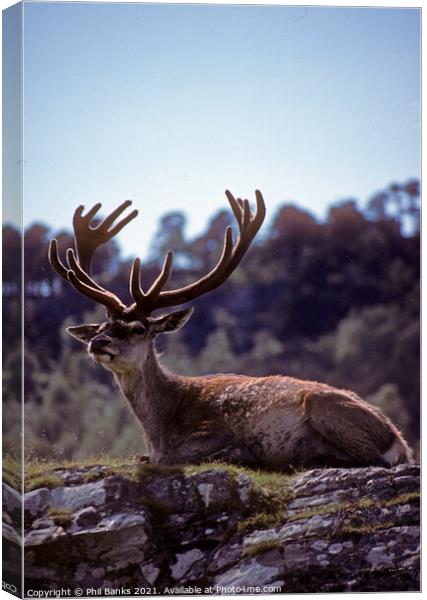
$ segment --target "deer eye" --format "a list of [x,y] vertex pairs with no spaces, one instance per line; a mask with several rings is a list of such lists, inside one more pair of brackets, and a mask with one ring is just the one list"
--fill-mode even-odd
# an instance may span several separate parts
[[146,330],[146,328],[142,326],[138,326],[132,329],[132,333],[137,335],[141,335],[145,334]]

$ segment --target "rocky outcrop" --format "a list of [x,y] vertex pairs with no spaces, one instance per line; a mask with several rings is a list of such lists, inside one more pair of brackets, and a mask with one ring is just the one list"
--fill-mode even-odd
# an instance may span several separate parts
[[[42,590],[68,587],[72,590],[107,589],[135,596],[137,588],[144,588],[145,593],[225,593],[385,591],[419,590],[419,466],[401,465],[392,469],[375,468],[357,469],[316,469],[291,476],[252,474],[248,471],[217,466],[191,471],[143,469],[134,479],[114,474],[100,466],[80,471],[57,470],[54,475],[62,483],[52,489],[41,487],[25,494],[25,571],[27,588]],[[11,511],[7,506],[9,534],[15,541],[19,515],[14,504],[14,491],[6,486]]]

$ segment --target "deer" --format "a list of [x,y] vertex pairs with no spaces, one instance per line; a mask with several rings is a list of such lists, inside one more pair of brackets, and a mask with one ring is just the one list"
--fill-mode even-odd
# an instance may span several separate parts
[[[360,398],[356,393],[319,382],[302,380],[283,375],[255,376],[231,374],[188,376],[175,374],[162,365],[155,347],[155,338],[160,334],[169,334],[182,328],[192,315],[193,307],[184,305],[221,286],[239,265],[264,221],[266,210],[261,191],[255,190],[256,208],[253,213],[247,199],[236,198],[227,190],[226,195],[238,227],[238,235],[235,242],[231,226],[225,230],[222,252],[215,266],[197,281],[176,289],[165,289],[172,271],[173,251],[167,250],[159,275],[146,292],[141,286],[141,259],[134,258],[128,284],[133,303],[127,305],[118,296],[95,281],[91,275],[91,262],[97,247],[107,242],[138,215],[137,209],[117,221],[132,202],[125,200],[101,222],[94,219],[102,205],[98,203],[84,215],[84,206],[79,206],[73,215],[74,247],[66,249],[65,260],[60,258],[57,239],[50,240],[48,256],[51,266],[61,278],[78,292],[106,309],[106,320],[101,323],[72,326],[66,328],[69,334],[84,344],[91,359],[111,372],[141,427],[149,462],[155,465],[179,465],[221,461],[250,468],[283,472],[316,467],[356,467],[377,466],[389,468],[400,463],[412,462],[412,452],[400,431],[381,411]],[[157,316],[153,312],[173,307],[180,309]]]

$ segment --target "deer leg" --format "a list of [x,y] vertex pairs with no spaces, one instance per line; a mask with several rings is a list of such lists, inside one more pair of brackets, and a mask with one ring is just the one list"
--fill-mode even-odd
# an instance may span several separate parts
[[311,426],[316,430],[334,447],[349,456],[351,466],[364,466],[368,465],[389,467],[390,463],[382,456],[392,444],[396,436],[391,429],[387,420],[361,401],[341,393],[332,391],[314,391],[305,393],[303,404],[304,413]]
[[219,461],[254,467],[259,463],[249,449],[238,443],[234,436],[231,432],[216,427],[213,429],[197,431],[190,435],[182,442],[169,451],[161,460],[167,464],[196,464],[204,462]]

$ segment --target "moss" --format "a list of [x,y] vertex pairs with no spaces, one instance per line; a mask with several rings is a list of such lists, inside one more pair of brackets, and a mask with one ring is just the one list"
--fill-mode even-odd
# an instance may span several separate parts
[[358,525],[346,525],[334,532],[333,537],[335,539],[342,539],[350,537],[360,537],[366,535],[370,535],[381,529],[388,529],[394,527],[396,523],[390,522],[383,522],[381,523],[365,523]]
[[313,516],[321,515],[326,514],[332,514],[341,510],[345,510],[351,507],[352,505],[348,503],[331,503],[326,505],[319,505],[321,506],[306,509],[288,517],[287,521],[290,522],[297,520],[303,519],[307,519]]
[[45,487],[48,488],[54,488],[63,485],[63,481],[60,477],[53,475],[45,475],[43,476],[35,477],[30,480],[25,482],[25,491],[31,491],[36,489]]
[[405,504],[410,504],[419,505],[420,501],[420,492],[410,492],[401,495],[395,498],[386,501],[381,505],[388,507]]
[[140,463],[137,468],[137,476],[138,480],[141,480],[148,476],[172,476],[180,476],[184,475],[184,471],[182,467],[173,465],[159,465],[147,463]]
[[99,480],[116,474],[113,469],[104,469],[99,471],[94,470],[86,472],[87,473],[82,474],[81,479],[82,482],[85,483],[93,482]]
[[[33,485],[33,481],[42,477],[58,477],[57,472],[64,470],[73,470],[77,469],[86,471],[80,475],[80,483],[86,483],[114,475],[119,475],[127,479],[134,481],[138,481],[138,463],[132,463],[132,459],[127,460],[123,459],[109,458],[105,457],[87,459],[80,461],[65,461],[61,462],[49,461],[34,461],[25,463],[25,484],[27,491]],[[99,467],[108,467],[100,470]]]
[[294,476],[286,473],[257,470],[221,462],[211,462],[198,465],[184,466],[184,473],[190,475],[214,469],[224,470],[229,473],[235,478],[240,474],[248,475],[252,480],[255,489],[250,502],[262,508],[260,504],[267,503],[266,507],[271,512],[277,508],[286,506],[287,502],[292,496],[289,489],[289,483]]
[[58,526],[67,527],[72,524],[73,520],[74,512],[66,508],[52,507],[47,511],[47,515],[53,518],[54,523]]
[[20,491],[22,486],[22,468],[20,462],[10,456],[5,456],[3,460],[2,467],[2,478],[4,482],[16,490]]
[[249,545],[244,548],[242,555],[245,558],[252,557],[271,550],[275,549],[280,548],[280,543],[276,540],[267,540],[260,542]]
[[198,465],[188,465],[183,467],[184,474],[194,474],[214,469],[223,470],[235,476],[242,473],[250,476],[256,486],[264,487],[272,491],[282,492],[287,488],[289,481],[296,475],[279,472],[265,471],[258,469],[252,469],[223,462],[213,461],[212,462],[202,463]]
[[268,512],[260,512],[254,514],[238,523],[236,528],[237,532],[241,534],[246,533],[253,530],[260,529],[267,529],[276,527],[280,526],[283,522],[283,512],[266,513]]

